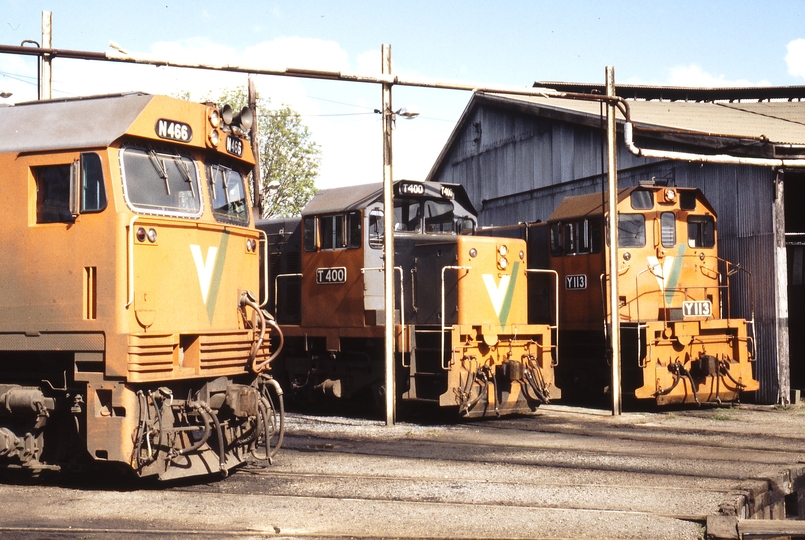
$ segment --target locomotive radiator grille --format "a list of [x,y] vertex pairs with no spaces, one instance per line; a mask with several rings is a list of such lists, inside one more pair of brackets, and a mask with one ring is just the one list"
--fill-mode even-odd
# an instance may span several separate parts
[[[152,335],[130,335],[128,350],[128,365],[129,379],[133,382],[140,382],[160,380],[169,377],[204,377],[224,375],[235,375],[245,373],[252,346],[252,331],[241,331],[198,335],[180,335],[174,334]],[[266,346],[257,352],[258,359],[265,359],[269,354]]]

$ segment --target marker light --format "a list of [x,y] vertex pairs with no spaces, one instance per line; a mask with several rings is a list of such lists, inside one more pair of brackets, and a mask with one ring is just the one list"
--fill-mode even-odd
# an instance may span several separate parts
[[143,242],[145,241],[146,237],[146,232],[144,228],[143,227],[139,227],[136,232],[136,237],[138,241]]
[[625,261],[629,261],[631,259],[631,255],[630,252],[624,252],[623,254],[623,258]]
[[220,125],[221,117],[219,112],[216,108],[211,108],[209,112],[209,119],[210,125],[214,128],[218,128]]
[[476,248],[472,248],[469,250],[469,254],[471,258],[475,258],[476,257],[478,253]]
[[149,228],[146,234],[148,239],[151,243],[155,243],[157,239],[157,233],[154,228]]
[[217,129],[214,129],[210,131],[209,136],[209,140],[210,144],[214,147],[217,147],[220,141],[219,131],[218,133]]

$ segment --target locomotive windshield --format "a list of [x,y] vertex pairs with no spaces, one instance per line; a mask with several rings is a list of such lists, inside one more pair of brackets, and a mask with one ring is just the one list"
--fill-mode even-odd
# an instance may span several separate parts
[[240,224],[248,224],[249,218],[243,176],[238,171],[221,164],[209,164],[207,169],[213,214],[218,221],[229,222]]
[[453,201],[427,199],[407,199],[397,198],[395,202],[394,217],[395,231],[424,233],[429,234],[460,234],[471,233],[473,228],[471,219],[467,216],[455,216]]
[[202,209],[196,164],[190,156],[171,151],[166,151],[136,147],[122,147],[121,153],[122,174],[127,201],[135,211],[192,217],[200,216]]

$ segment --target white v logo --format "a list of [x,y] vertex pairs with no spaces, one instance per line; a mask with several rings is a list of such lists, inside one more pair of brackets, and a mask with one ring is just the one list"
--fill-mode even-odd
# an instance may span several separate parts
[[655,277],[660,287],[661,291],[665,291],[671,271],[674,260],[674,257],[666,257],[661,265],[657,257],[650,256],[646,258],[651,272]]
[[491,300],[497,316],[500,316],[502,308],[508,289],[511,276],[509,275],[505,275],[501,276],[500,283],[496,285],[495,282],[494,276],[490,274],[483,274],[482,277]]
[[196,266],[204,304],[206,305],[213,273],[218,248],[212,246],[208,248],[207,253],[206,260],[202,259],[201,247],[198,245],[190,245],[190,249]]

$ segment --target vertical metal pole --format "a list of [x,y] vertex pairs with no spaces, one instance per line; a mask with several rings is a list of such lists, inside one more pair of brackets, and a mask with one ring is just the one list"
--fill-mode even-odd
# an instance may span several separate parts
[[258,123],[257,96],[253,74],[248,74],[248,106],[251,110],[253,115],[253,122],[250,131],[250,142],[255,161],[253,169],[253,181],[252,183],[254,203],[254,208],[253,213],[256,219],[261,219],[263,206],[261,201],[262,195],[261,191],[262,187],[260,155],[259,151],[258,136]]
[[[42,85],[40,99],[52,99],[52,57],[48,54],[44,54],[42,68]],[[42,48],[52,49],[52,13],[48,11],[42,11]]]
[[[618,282],[618,236],[617,199],[618,195],[616,153],[617,146],[616,125],[616,107],[611,101],[607,106],[607,137],[608,159],[608,223],[610,244],[609,249],[609,276],[610,290],[609,301],[610,327],[612,378],[611,388],[612,398],[612,415],[620,415],[622,411],[620,335]],[[614,68],[609,66],[606,69],[606,95],[615,97],[614,74]]]
[[[395,421],[395,403],[394,320],[394,244],[393,235],[394,227],[393,218],[394,214],[393,191],[392,162],[392,138],[393,116],[391,98],[391,84],[383,83],[382,90],[383,148],[384,222],[384,284],[385,296],[384,300],[385,310],[385,385],[386,425],[393,425]],[[391,74],[391,48],[389,44],[384,44],[381,51],[382,61],[382,74]]]

